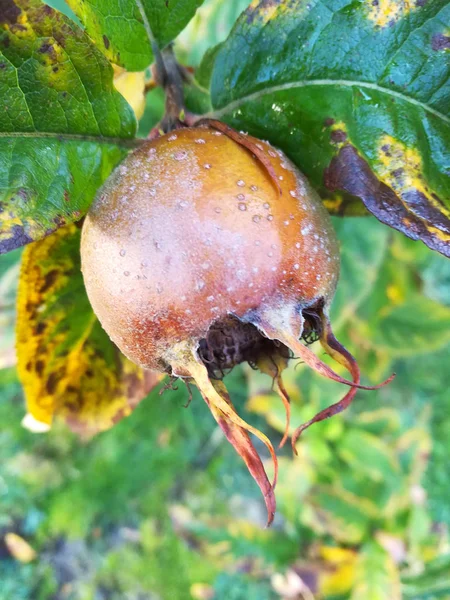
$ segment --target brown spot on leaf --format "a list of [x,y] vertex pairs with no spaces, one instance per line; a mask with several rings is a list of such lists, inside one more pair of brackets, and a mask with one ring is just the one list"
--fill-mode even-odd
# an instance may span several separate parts
[[332,131],[330,135],[332,141],[336,143],[340,143],[344,142],[347,138],[347,134],[342,130],[339,129]]
[[41,321],[37,324],[36,329],[36,334],[39,335],[40,335],[45,331],[46,327],[46,323],[42,321]]
[[398,180],[402,177],[404,173],[404,169],[403,168],[399,168],[393,171],[392,172],[393,177]]
[[110,45],[110,42],[107,36],[105,35],[103,35],[103,42],[106,49],[109,49]]
[[440,34],[435,34],[432,38],[432,48],[434,51],[449,50],[450,50],[450,36],[448,36],[438,33]]
[[21,13],[21,11],[12,0],[0,0],[0,23],[6,23],[12,25],[16,23],[18,18]]
[[42,375],[43,371],[44,371],[45,363],[41,360],[37,360],[36,364],[35,369],[38,375]]
[[53,48],[52,44],[47,43],[43,43],[40,47],[38,51],[41,53],[52,53],[50,52],[54,49]]
[[[324,184],[331,191],[343,190],[361,199],[368,210],[382,222],[415,240],[419,239],[432,249],[450,257],[450,246],[446,240],[433,230],[445,232],[450,231],[450,221],[427,201],[426,197],[418,191],[410,191],[405,193],[402,201],[392,189],[377,178],[370,168],[369,164],[361,157],[353,146],[348,144],[339,151],[338,155],[333,158],[324,173]],[[409,211],[408,205],[415,211]]]
[[0,254],[6,253],[20,247],[30,243],[34,241],[25,231],[23,225],[14,225],[11,229],[11,235],[6,239],[0,240]]
[[324,125],[325,127],[329,127],[333,125],[335,123],[335,119],[329,117],[324,120]]
[[404,200],[413,213],[422,219],[427,221],[444,232],[450,234],[450,221],[440,210],[431,204],[424,193],[415,189],[404,191],[403,196]]
[[55,392],[56,388],[58,382],[56,373],[52,372],[49,376],[47,381],[46,382],[46,390],[49,395],[51,395]]
[[70,200],[69,191],[67,190],[65,190],[63,196],[64,196],[64,200],[67,202],[71,201]]
[[58,277],[58,270],[54,269],[50,270],[45,276],[43,280],[43,284],[41,288],[41,293],[42,293],[48,290],[56,281]]

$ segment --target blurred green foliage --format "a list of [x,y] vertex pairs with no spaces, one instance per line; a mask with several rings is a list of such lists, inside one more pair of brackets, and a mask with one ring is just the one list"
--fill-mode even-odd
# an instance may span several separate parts
[[[15,532],[30,543],[39,557],[26,566],[10,556],[4,543],[0,548],[0,600],[66,598],[70,600],[143,599],[274,599],[288,597],[329,599],[408,598],[420,600],[450,597],[449,510],[447,485],[450,476],[448,431],[450,426],[449,369],[450,266],[445,260],[369,218],[334,220],[342,244],[342,275],[332,314],[337,334],[359,359],[364,376],[373,382],[396,370],[394,383],[377,392],[359,392],[355,404],[344,414],[312,427],[300,438],[298,458],[293,458],[289,447],[280,451],[280,479],[277,488],[278,512],[273,528],[264,530],[265,508],[258,491],[242,463],[216,427],[206,406],[197,393],[188,409],[182,407],[188,394],[181,383],[178,391],[154,392],[127,418],[110,431],[83,442],[59,424],[47,435],[33,435],[19,425],[24,413],[23,397],[14,371],[11,341],[11,305],[19,253],[2,257],[0,269],[3,368],[0,372],[0,533]],[[278,442],[284,429],[284,410],[267,377],[244,367],[230,374],[228,384],[240,413]],[[292,398],[292,425],[297,425],[343,394],[341,387],[292,364],[284,380]]]

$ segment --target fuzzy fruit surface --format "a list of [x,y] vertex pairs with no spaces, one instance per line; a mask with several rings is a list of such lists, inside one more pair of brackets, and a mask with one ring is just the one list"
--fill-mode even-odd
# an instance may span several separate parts
[[[181,376],[191,376],[175,348],[188,339],[194,352],[213,324],[231,315],[255,324],[271,311],[277,323],[321,300],[326,311],[334,294],[339,270],[338,246],[329,216],[315,191],[284,154],[267,143],[247,136],[263,153],[273,169],[272,174],[249,150],[221,132],[204,127],[182,129],[146,143],[125,160],[102,188],[84,223],[81,249],[83,274],[90,301],[105,330],[126,356],[143,367],[169,371]],[[301,336],[301,322],[294,335]]]

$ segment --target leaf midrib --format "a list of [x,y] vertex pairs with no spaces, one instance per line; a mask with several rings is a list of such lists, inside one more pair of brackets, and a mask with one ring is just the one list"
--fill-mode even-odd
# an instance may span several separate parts
[[18,138],[55,139],[59,141],[70,141],[87,142],[103,144],[110,144],[130,148],[139,146],[146,141],[142,138],[126,138],[114,137],[98,136],[78,134],[47,132],[0,132],[0,138]]
[[442,120],[444,122],[450,124],[450,118],[428,105],[409,96],[374,83],[360,81],[340,79],[318,79],[314,80],[304,80],[277,85],[265,88],[249,94],[231,102],[222,108],[214,110],[206,114],[204,118],[210,118],[219,119],[224,116],[240,107],[245,103],[257,100],[273,93],[293,89],[297,89],[316,86],[324,86],[359,87],[380,92],[407,102],[418,107]]

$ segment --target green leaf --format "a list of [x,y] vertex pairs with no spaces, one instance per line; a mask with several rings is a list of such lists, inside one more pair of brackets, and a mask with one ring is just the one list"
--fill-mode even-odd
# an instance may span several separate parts
[[450,309],[419,294],[412,292],[411,297],[405,302],[396,306],[387,307],[382,313],[374,328],[372,337],[374,345],[378,348],[387,348],[391,356],[405,356],[417,354],[423,354],[444,347],[450,340]]
[[107,429],[129,413],[158,381],[158,377],[137,367],[122,355],[109,339],[92,311],[84,286],[80,268],[80,231],[76,224],[60,229],[52,235],[27,247],[23,255],[18,300],[17,339],[18,371],[26,395],[28,410],[32,417],[25,422],[42,424],[40,430],[51,424],[54,415],[62,417],[74,431],[88,435]]
[[98,188],[125,154],[136,129],[135,117],[127,103],[114,88],[112,67],[78,26],[61,14],[35,0],[5,0],[0,19],[0,254],[47,235],[61,225],[78,220],[87,210]]
[[427,564],[422,572],[416,575],[406,576],[402,578],[402,591],[404,599],[419,600],[434,600],[438,598],[448,598],[450,593],[450,554],[445,554],[437,558]]
[[358,471],[378,482],[382,482],[393,478],[398,475],[400,470],[393,450],[384,442],[377,437],[366,432],[355,429],[350,429],[339,443],[338,452],[343,459],[353,470]]
[[390,555],[377,542],[368,542],[363,547],[355,568],[355,582],[350,600],[359,600],[363,598],[366,600],[401,600],[402,597],[400,588],[399,575],[396,565]]
[[382,2],[344,0],[280,1],[263,0],[253,3],[241,17],[217,55],[211,81],[212,116],[270,141],[284,150],[320,191],[330,211],[340,215],[360,212],[362,205],[356,197],[381,221],[415,239],[420,239],[431,248],[450,257],[450,64],[448,52],[448,24],[450,20],[450,6],[446,0],[415,1],[406,3],[389,0]]
[[181,52],[184,57],[187,64],[198,65],[204,54],[226,38],[230,32],[236,20],[242,12],[250,5],[250,0],[236,0],[225,2],[222,0],[205,0],[203,4],[189,24],[179,37],[176,46],[177,52]]
[[143,70],[149,66],[153,60],[152,44],[153,40],[162,48],[171,42],[184,28],[193,16],[204,0],[92,0],[88,2],[81,0],[67,0],[68,4],[83,23],[89,35],[110,61],[133,71]]
[[340,244],[341,270],[339,284],[332,305],[331,316],[334,331],[338,333],[340,329],[353,319],[357,310],[365,300],[373,291],[377,281],[379,273],[383,266],[388,243],[388,230],[375,220],[366,218],[340,219],[335,218],[333,222]]

